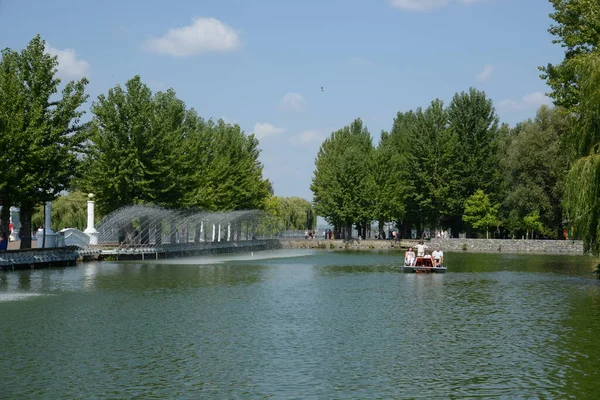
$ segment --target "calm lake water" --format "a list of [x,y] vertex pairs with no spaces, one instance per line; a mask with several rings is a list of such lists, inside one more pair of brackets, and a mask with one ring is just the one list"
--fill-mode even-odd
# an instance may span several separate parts
[[278,399],[475,398],[596,398],[600,392],[600,283],[591,272],[597,260],[581,256],[493,255],[446,253],[447,274],[403,274],[398,267],[402,257],[397,253],[342,253],[307,251],[276,251],[237,256],[172,260],[157,262],[88,263],[64,269],[0,273],[0,398],[32,399],[119,398],[274,398]]

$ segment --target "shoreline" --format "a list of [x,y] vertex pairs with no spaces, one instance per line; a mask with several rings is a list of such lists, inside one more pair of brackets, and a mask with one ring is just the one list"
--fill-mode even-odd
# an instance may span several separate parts
[[[109,250],[105,253],[99,251],[79,249],[74,247],[16,250],[17,242],[11,242],[13,248],[6,252],[0,252],[0,270],[28,269],[71,266],[76,265],[77,261],[108,260],[119,260],[152,259],[206,255],[211,254],[282,249],[314,249],[334,251],[389,251],[401,253],[410,246],[415,247],[417,240],[360,240],[356,239],[346,240],[296,239],[265,239],[261,240],[234,242],[221,242],[177,244],[160,248],[130,248]],[[429,252],[438,246],[442,251],[451,252],[522,254],[552,254],[585,256],[582,241],[563,240],[489,239],[436,239],[424,240]]]
[[[533,254],[559,254],[586,255],[583,250],[583,242],[579,240],[554,240],[532,239],[466,239],[462,238],[452,239],[445,239],[435,238],[424,242],[431,251],[438,245],[442,251],[480,253]],[[410,245],[414,248],[418,240],[403,239],[399,241],[387,240],[378,240],[368,239],[364,240],[352,239],[347,241],[340,239],[279,239],[281,249],[321,249],[338,251],[343,250],[368,251],[405,251]]]

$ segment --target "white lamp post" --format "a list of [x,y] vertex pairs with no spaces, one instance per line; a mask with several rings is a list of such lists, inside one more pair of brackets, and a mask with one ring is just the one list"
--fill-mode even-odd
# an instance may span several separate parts
[[94,194],[88,194],[87,209],[87,227],[84,231],[90,238],[90,245],[98,245],[98,238],[99,232],[95,229],[94,225],[95,209]]

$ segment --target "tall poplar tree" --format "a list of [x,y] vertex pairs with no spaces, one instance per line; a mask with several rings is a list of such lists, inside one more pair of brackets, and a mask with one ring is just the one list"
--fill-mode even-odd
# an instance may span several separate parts
[[272,187],[270,181],[262,177],[263,166],[259,159],[260,152],[258,139],[252,134],[246,135],[238,125],[230,125],[221,120],[215,122],[198,119],[195,130],[190,131],[186,146],[187,151],[192,157],[190,191],[186,195],[185,203],[189,206],[216,211],[226,211],[246,209],[264,209],[265,201],[272,193]]
[[84,112],[79,109],[87,99],[85,88],[88,82],[85,78],[65,84],[60,94],[58,90],[61,80],[56,76],[58,64],[57,57],[46,54],[45,43],[39,35],[32,39],[25,49],[18,53],[8,49],[3,50],[0,71],[0,116],[0,142],[4,149],[4,163],[9,167],[4,171],[0,186],[2,193],[3,209],[8,209],[13,202],[20,207],[22,229],[21,248],[31,248],[31,216],[36,206],[52,200],[69,186],[79,161],[78,156],[81,152],[86,138],[85,125],[79,122]]
[[347,237],[351,236],[352,226],[355,222],[363,225],[365,221],[371,221],[373,217],[373,208],[375,201],[375,184],[372,171],[373,167],[373,150],[372,138],[367,128],[360,119],[356,119],[349,125],[333,133],[324,141],[319,150],[315,163],[316,167],[312,181],[311,187],[314,197],[314,204],[317,214],[323,216],[327,222],[338,228],[345,228]]
[[107,95],[100,95],[92,107],[93,117],[90,128],[90,143],[85,161],[82,188],[95,193],[100,211],[106,214],[122,206],[145,203],[167,206],[177,206],[183,195],[184,178],[182,168],[185,158],[182,154],[183,126],[186,115],[185,104],[170,90],[164,93],[160,92],[153,96],[151,91],[141,80],[138,75],[126,82],[124,89],[119,85],[109,90]]
[[379,235],[383,234],[385,222],[394,221],[400,222],[404,217],[406,213],[406,209],[405,204],[410,185],[406,155],[403,150],[402,139],[399,135],[382,131],[380,140],[374,154],[374,162],[372,167],[375,187],[374,198],[375,200],[373,209],[375,218],[378,222]]
[[454,177],[459,180],[454,186],[449,215],[453,216],[448,221],[454,235],[463,229],[464,225],[461,217],[463,213],[465,200],[480,189],[488,194],[494,203],[500,201],[502,196],[498,191],[502,180],[502,175],[499,167],[498,146],[499,120],[492,102],[484,92],[472,88],[467,92],[456,93],[447,109],[450,130],[455,134],[458,145],[455,149],[453,158],[456,168],[453,172]]

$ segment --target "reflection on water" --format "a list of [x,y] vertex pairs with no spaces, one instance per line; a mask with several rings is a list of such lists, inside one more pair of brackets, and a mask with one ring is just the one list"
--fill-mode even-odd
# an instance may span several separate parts
[[10,398],[204,398],[491,398],[593,398],[599,380],[597,334],[600,329],[600,285],[591,272],[595,261],[585,257],[448,254],[448,274],[404,274],[399,271],[400,253],[349,253],[285,251],[193,259],[81,264],[75,268],[0,273],[0,332],[2,336],[0,394]]

